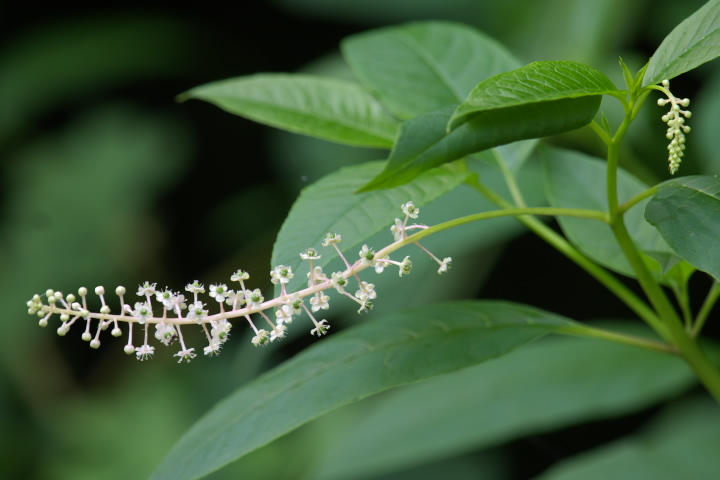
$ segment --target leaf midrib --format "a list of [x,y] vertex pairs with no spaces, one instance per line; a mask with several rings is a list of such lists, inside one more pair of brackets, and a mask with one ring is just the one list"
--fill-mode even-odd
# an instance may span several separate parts
[[[326,363],[320,369],[314,370],[303,377],[299,378],[294,382],[283,386],[241,412],[231,420],[227,421],[221,429],[216,429],[215,432],[224,432],[229,430],[264,404],[276,398],[286,391],[294,389],[308,379],[325,373],[332,367],[350,362],[366,354],[396,347],[405,343],[416,342],[431,336],[437,335],[437,331],[428,331],[426,335],[420,334],[415,337],[406,337],[394,342],[389,342],[381,347],[356,353],[342,359],[338,359],[333,363]],[[480,325],[476,328],[458,328],[449,333],[445,330],[441,333],[453,335],[484,329],[516,328],[520,327],[547,328],[551,325],[535,323],[523,323],[518,322],[510,325]],[[193,444],[195,448],[187,449],[188,455],[201,450],[214,439],[218,437],[219,433],[206,437],[205,442]],[[529,317],[523,317],[523,321],[527,322]],[[276,370],[275,375],[279,375]]]

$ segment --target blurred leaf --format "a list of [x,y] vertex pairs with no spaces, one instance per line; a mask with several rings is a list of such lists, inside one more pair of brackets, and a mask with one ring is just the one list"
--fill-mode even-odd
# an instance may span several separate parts
[[657,84],[665,79],[669,80],[720,56],[720,0],[710,0],[701,8],[676,26],[671,33],[667,35],[653,55],[651,59],[643,81],[643,86]]
[[645,210],[645,219],[653,225],[677,254],[694,266],[720,280],[720,257],[714,254],[717,248],[717,242],[720,237],[720,180],[716,175],[711,176],[694,176],[677,178],[661,184],[658,193],[650,200]]
[[69,105],[81,98],[103,89],[112,88],[142,79],[173,76],[192,68],[188,55],[193,49],[189,25],[176,19],[145,14],[126,14],[117,12],[106,16],[94,16],[64,21],[60,24],[36,29],[5,43],[0,53],[0,101],[0,145],[24,128],[37,116],[60,105]]
[[701,397],[669,407],[656,421],[639,433],[584,453],[556,465],[538,479],[545,480],[632,480],[643,479],[664,480],[716,478],[718,471],[717,451],[720,446],[720,415],[717,404],[709,399]]
[[[479,83],[464,102],[458,106],[448,124],[448,129],[453,130],[472,119],[488,116],[494,120],[506,115],[513,119],[517,129],[533,129],[530,125],[541,122],[550,133],[533,136],[546,136],[578,128],[591,121],[599,107],[600,96],[607,94],[618,94],[617,89],[605,74],[587,65],[568,61],[544,61],[535,62],[518,69],[500,74]],[[569,128],[564,117],[569,116],[583,118],[580,113],[569,113],[575,109],[589,109],[584,117],[589,117],[586,122]],[[578,99],[584,97],[599,97],[593,110],[587,102],[556,102],[568,99]]]
[[446,22],[419,22],[380,29],[351,36],[343,41],[342,50],[346,59],[361,82],[369,87],[392,112],[401,118],[409,118],[453,104],[461,102],[474,86],[481,80],[518,67],[518,61],[498,42],[465,25]]
[[[551,205],[557,207],[580,208],[607,211],[606,165],[604,161],[576,152],[548,147],[543,152],[545,171],[546,193]],[[623,274],[634,277],[634,273],[615,238],[609,225],[595,220],[565,217],[560,217],[558,220],[566,236],[584,253],[602,265]],[[679,260],[655,229],[643,219],[643,211],[648,199],[636,205],[625,214],[625,222],[631,236],[642,251],[658,262],[653,269],[659,274],[666,273],[660,267],[670,268]],[[625,202],[648,188],[624,170],[618,169],[618,188],[619,202]]]
[[[428,172],[413,183],[389,191],[354,194],[355,190],[378,172],[382,166],[382,162],[371,162],[339,170],[303,190],[290,211],[279,233],[274,247],[271,264],[291,266],[296,278],[305,278],[304,273],[307,269],[307,262],[301,260],[299,254],[310,247],[319,248],[327,232],[341,234],[345,240],[340,246],[342,250],[348,251],[366,242],[368,238],[394,224],[394,219],[402,216],[401,205],[410,200],[420,207],[449,192],[463,182],[467,174],[446,168]],[[333,248],[322,249],[322,258],[313,264],[323,267],[338,256]]]
[[384,111],[382,106],[360,86],[346,81],[300,74],[257,74],[250,76],[234,78],[199,86],[179,96],[181,100],[196,98],[210,102],[231,113],[268,125],[293,132],[351,145],[391,148],[397,131],[397,122]]
[[571,326],[574,322],[552,314],[521,305],[498,302],[465,301],[433,305],[405,313],[371,320],[362,325],[315,344],[284,364],[229,396],[195,424],[178,443],[159,466],[152,478],[192,479],[201,477],[311,420],[331,410],[395,386],[410,383],[470,366],[507,353],[542,335]]
[[[323,453],[309,477],[316,480],[373,478],[377,475],[462,452],[499,444],[531,434],[558,429],[575,423],[611,417],[640,409],[678,393],[696,382],[692,371],[677,357],[610,342],[579,338],[548,338],[528,346],[510,355],[386,394],[349,432],[335,440]],[[648,329],[606,322],[609,329],[635,335],[652,336]]]

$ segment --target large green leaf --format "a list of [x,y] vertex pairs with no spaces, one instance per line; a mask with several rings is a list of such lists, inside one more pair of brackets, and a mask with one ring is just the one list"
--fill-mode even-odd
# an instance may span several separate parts
[[342,80],[297,74],[258,74],[250,76],[234,78],[199,86],[181,95],[180,100],[195,98],[208,101],[227,111],[273,127],[349,145],[388,148],[392,146],[397,130],[397,123],[369,93],[356,84]]
[[638,434],[614,442],[571,458],[552,468],[539,478],[543,480],[632,480],[643,479],[664,480],[717,478],[719,472],[717,454],[720,444],[720,414],[717,404],[708,398],[694,398],[666,409],[659,418]]
[[383,318],[378,318],[317,343],[281,366],[233,393],[204,416],[184,435],[155,472],[152,478],[178,480],[199,478],[317,417],[333,409],[395,386],[416,382],[434,376],[458,370],[505,354],[538,337],[576,324],[570,320],[526,306],[501,302],[479,301],[465,301],[434,305]]
[[697,11],[674,28],[672,32],[665,38],[652,57],[644,77],[643,86],[660,83],[664,79],[671,79],[720,56],[720,0],[711,0]]
[[[519,437],[564,427],[578,422],[602,419],[640,409],[682,391],[695,382],[694,374],[680,358],[609,342],[579,338],[547,338],[499,359],[385,394],[384,398],[375,401],[346,435],[338,437],[324,453],[309,477],[316,480],[374,478],[408,466],[452,456],[461,451],[469,451],[500,444]],[[616,323],[604,324],[613,329],[636,335],[648,334],[648,328],[630,328]]]
[[[607,211],[606,164],[602,160],[572,151],[549,147],[543,150],[547,199],[554,207],[581,208]],[[609,225],[595,220],[565,217],[559,217],[559,223],[568,239],[588,256],[606,267],[629,276],[635,276],[613,234]],[[679,260],[674,254],[672,250],[654,228],[643,219],[643,211],[648,199],[636,205],[625,214],[625,222],[630,233],[640,250],[656,260],[658,264],[656,270],[668,270]],[[618,196],[621,203],[647,190],[647,186],[620,168],[618,174]]]
[[451,106],[419,116],[402,124],[399,136],[382,173],[359,190],[364,191],[394,187],[408,182],[424,171],[480,151],[522,140],[554,135],[579,128],[591,121],[600,104],[601,96],[587,96],[529,105],[522,108],[508,108],[499,110],[492,116],[480,115],[450,132],[446,130],[455,108]]
[[289,265],[295,273],[295,278],[304,279],[308,270],[308,262],[300,259],[299,254],[310,247],[318,248],[323,257],[313,265],[324,267],[339,256],[333,248],[321,248],[321,243],[328,232],[341,234],[344,240],[338,245],[342,250],[351,252],[350,261],[357,259],[356,253],[352,250],[366,243],[368,239],[383,230],[387,231],[387,245],[393,241],[389,230],[396,218],[404,217],[400,206],[409,201],[420,207],[451,191],[465,179],[467,174],[446,168],[428,172],[412,183],[388,191],[353,194],[355,190],[377,174],[382,167],[382,162],[371,162],[346,168],[327,176],[303,190],[290,211],[277,237],[271,261],[272,265]]
[[[490,121],[507,110],[511,111],[519,128],[523,128],[526,123],[537,121],[536,114],[541,113],[546,123],[555,123],[568,113],[566,109],[587,107],[588,102],[568,102],[567,99],[579,99],[585,97],[597,97],[595,110],[589,113],[589,120],[570,129],[577,128],[589,122],[596,112],[602,95],[619,93],[611,81],[601,72],[587,65],[569,61],[542,61],[532,63],[516,70],[500,74],[479,83],[464,102],[458,106],[448,125],[450,131],[474,118],[489,117]],[[559,106],[555,103],[559,101],[563,101]]]
[[654,225],[673,250],[681,257],[694,266],[720,280],[720,255],[718,255],[718,240],[720,236],[720,179],[714,175],[684,177],[671,180],[662,184],[658,192],[648,204],[645,210],[645,219]]
[[468,26],[447,22],[435,22],[413,23],[376,30],[352,36],[344,40],[342,47],[344,56],[361,82],[369,87],[393,113],[400,117],[409,118],[453,104],[461,102],[474,86],[481,80],[518,67],[519,63],[501,44]]

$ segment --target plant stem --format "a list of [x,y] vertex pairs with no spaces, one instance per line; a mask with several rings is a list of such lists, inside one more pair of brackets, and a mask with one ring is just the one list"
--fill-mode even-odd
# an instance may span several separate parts
[[720,402],[720,374],[708,360],[697,344],[684,329],[680,318],[666,295],[647,267],[636,245],[630,236],[624,221],[623,213],[619,208],[617,185],[617,174],[619,166],[619,148],[623,138],[629,127],[637,110],[635,104],[632,100],[626,108],[626,115],[608,147],[608,162],[607,185],[609,212],[611,220],[610,226],[621,248],[651,304],[660,317],[660,323],[649,323],[653,328],[668,341],[675,345],[701,381],[718,402]]
[[558,333],[590,338],[612,341],[645,349],[658,352],[676,354],[678,353],[677,349],[671,345],[661,342],[640,337],[633,336],[593,327],[584,324],[580,324],[567,327],[563,327]]
[[720,282],[715,281],[710,291],[704,301],[697,315],[693,326],[690,332],[690,337],[697,337],[701,331],[712,309],[720,296]]
[[[614,294],[641,318],[646,322],[662,325],[656,315],[643,300],[638,297],[613,275],[603,268],[588,258],[574,247],[563,237],[534,217],[522,216],[517,219],[550,245],[584,270]],[[476,177],[470,177],[468,183],[497,205],[506,209],[500,211],[509,211],[513,206],[496,193],[480,183]]]

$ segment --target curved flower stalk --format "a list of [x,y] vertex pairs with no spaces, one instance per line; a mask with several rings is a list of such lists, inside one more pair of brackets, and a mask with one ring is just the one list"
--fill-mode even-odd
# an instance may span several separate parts
[[[315,316],[320,310],[328,310],[330,298],[324,291],[332,289],[358,303],[358,313],[370,311],[377,296],[374,284],[361,280],[358,274],[371,266],[378,274],[391,265],[398,266],[400,276],[410,274],[412,263],[407,255],[401,263],[390,259],[388,254],[407,243],[407,231],[413,229],[428,229],[425,225],[408,225],[408,220],[417,218],[420,210],[411,201],[401,206],[405,216],[404,222],[397,218],[391,230],[396,241],[377,252],[364,244],[360,251],[358,260],[351,264],[339,248],[342,237],[335,233],[328,233],[322,243],[324,247],[334,247],[347,269],[327,275],[314,262],[322,257],[314,247],[300,253],[301,258],[310,262],[307,287],[290,293],[288,289],[294,275],[290,266],[278,265],[270,272],[271,282],[281,287],[280,296],[266,300],[260,289],[250,290],[245,283],[251,277],[246,271],[238,270],[231,275],[230,281],[239,285],[234,289],[223,283],[209,285],[206,302],[201,296],[207,292],[204,285],[197,281],[186,285],[184,293],[168,289],[158,289],[155,283],[146,282],[139,287],[136,293],[141,299],[132,305],[126,302],[127,289],[121,286],[114,290],[119,299],[119,313],[113,314],[106,300],[104,287],[96,287],[94,291],[101,301],[101,308],[96,312],[90,311],[87,304],[88,288],[80,287],[77,296],[48,289],[44,295],[36,294],[27,303],[29,314],[40,317],[39,326],[46,327],[52,316],[58,315],[62,322],[56,333],[64,337],[75,323],[86,324],[81,339],[90,342],[91,348],[99,348],[101,333],[111,327],[111,336],[122,337],[121,322],[128,325],[128,341],[124,348],[126,355],[135,354],[138,360],[147,360],[155,354],[155,347],[148,342],[151,331],[157,341],[166,346],[179,342],[180,349],[175,355],[179,360],[188,362],[197,356],[195,348],[186,346],[182,329],[194,325],[201,326],[209,343],[202,350],[206,356],[217,355],[229,337],[232,326],[231,320],[244,319],[255,332],[251,342],[256,347],[283,338],[295,317],[306,312],[314,327],[310,333],[319,337],[326,334],[330,326],[325,319],[318,320]],[[440,260],[417,242],[413,241],[439,264],[438,274],[446,272],[451,264],[451,257]],[[142,344],[136,348],[133,333],[135,323],[143,328]],[[357,291],[352,295],[345,289],[350,287],[352,278],[357,282]],[[211,314],[207,303],[217,307],[217,312]],[[309,298],[309,308],[304,301]],[[254,322],[260,322],[260,329]]]

